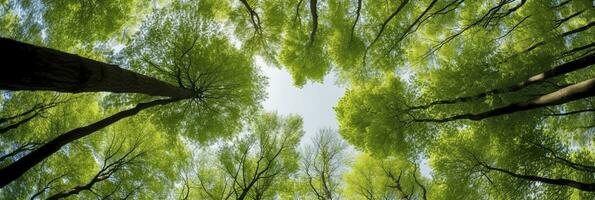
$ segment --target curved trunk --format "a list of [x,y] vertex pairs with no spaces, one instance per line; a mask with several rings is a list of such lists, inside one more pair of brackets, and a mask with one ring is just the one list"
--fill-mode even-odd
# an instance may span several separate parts
[[71,130],[57,137],[16,161],[0,170],[0,189],[21,176],[30,169],[50,156],[61,149],[64,146],[76,140],[91,134],[118,121],[127,117],[132,116],[145,109],[159,105],[163,105],[182,100],[180,99],[162,99],[156,100],[150,102],[137,104],[134,108],[122,111],[89,125]]
[[36,46],[4,38],[0,38],[0,52],[3,52],[3,69],[4,73],[0,73],[0,90],[11,90],[15,91],[26,90],[30,91],[37,90],[42,90],[73,93],[88,92],[139,93],[154,96],[162,96],[174,98],[186,98],[192,95],[191,91],[126,69],[121,68],[115,65],[105,63],[85,58],[72,54],[48,48]]
[[581,99],[595,96],[595,78],[594,78],[568,86],[559,90],[539,97],[525,102],[516,103],[510,104],[506,106],[475,114],[462,114],[440,119],[414,119],[415,122],[437,122],[439,123],[452,121],[465,119],[477,121],[492,117],[523,111],[544,107],[549,106],[558,105]]
[[465,96],[452,99],[434,101],[430,103],[423,105],[410,107],[409,110],[425,109],[437,105],[442,105],[453,104],[461,102],[466,102],[481,99],[491,95],[513,92],[518,91],[531,85],[542,82],[548,79],[562,75],[582,69],[590,66],[595,64],[595,54],[590,54],[582,58],[566,63],[557,66],[551,69],[541,73],[534,75],[523,81],[516,84],[501,88],[490,90],[485,92],[470,96]]
[[582,191],[595,191],[595,183],[585,183],[567,179],[554,179],[536,176],[530,175],[518,174],[507,170],[489,166],[485,165],[484,165],[487,169],[502,172],[514,177],[530,181],[534,181],[549,184],[555,185],[566,186],[578,189]]

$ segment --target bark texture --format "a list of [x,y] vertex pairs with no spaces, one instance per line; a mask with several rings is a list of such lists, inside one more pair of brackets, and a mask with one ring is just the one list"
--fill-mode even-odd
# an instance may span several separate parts
[[434,101],[424,105],[410,107],[409,110],[424,109],[428,108],[432,106],[439,105],[455,104],[455,103],[472,101],[484,98],[490,95],[500,94],[504,93],[515,92],[525,88],[531,85],[543,82],[548,79],[559,76],[582,69],[590,66],[595,64],[595,54],[592,53],[586,56],[576,60],[559,65],[551,69],[541,73],[534,75],[523,81],[506,87],[490,90],[485,92],[470,96],[465,96],[452,99]]
[[43,90],[72,93],[93,92],[136,93],[154,96],[162,96],[174,98],[187,98],[192,95],[192,91],[128,70],[118,67],[118,66],[85,58],[72,54],[48,48],[36,46],[4,38],[0,38],[0,52],[3,52],[3,73],[0,73],[0,90],[11,90],[15,91],[24,90]]
[[475,121],[507,114],[529,110],[549,106],[558,105],[581,99],[595,96],[595,78],[593,78],[588,80],[568,86],[556,91],[525,102],[515,103],[483,112],[474,114],[462,114],[440,119],[414,119],[415,122],[437,122],[439,123],[452,121],[466,119]]

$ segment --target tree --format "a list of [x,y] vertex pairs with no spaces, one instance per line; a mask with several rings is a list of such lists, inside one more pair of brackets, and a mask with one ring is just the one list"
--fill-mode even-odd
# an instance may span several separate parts
[[322,129],[312,140],[312,144],[305,147],[304,149],[302,161],[302,172],[306,183],[302,184],[308,184],[310,192],[316,198],[329,200],[334,199],[338,199],[341,185],[340,180],[341,175],[349,158],[347,154],[347,144],[342,141],[338,136],[336,132],[330,129]]
[[[431,48],[429,58],[415,48],[405,57],[394,58],[405,62],[389,69],[396,69],[397,73],[409,73],[409,75],[395,75],[392,70],[384,75],[371,78],[361,83],[355,82],[336,108],[338,117],[342,125],[340,132],[349,140],[364,148],[384,152],[393,147],[398,146],[402,153],[410,157],[423,150],[427,144],[427,139],[434,137],[434,133],[447,123],[464,126],[472,123],[459,120],[484,121],[510,123],[508,119],[523,115],[525,120],[538,120],[545,109],[560,113],[567,108],[578,105],[579,110],[590,110],[586,102],[593,96],[592,77],[583,75],[592,71],[593,55],[588,51],[582,51],[590,48],[588,34],[592,25],[588,22],[567,23],[579,19],[580,15],[564,24],[571,30],[563,32],[551,24],[541,26],[517,25],[526,23],[534,17],[548,19],[554,17],[547,13],[552,11],[546,5],[528,1],[502,1],[493,6],[488,4],[479,6],[480,10],[487,10],[465,28],[453,34],[443,29],[436,30],[448,36],[436,45],[405,39],[397,47],[405,49],[416,44]],[[444,7],[450,9],[447,13],[437,10],[442,15],[463,18],[467,15],[475,16],[466,12],[474,3],[453,1]],[[552,50],[544,49],[543,46],[558,46],[563,44],[559,41],[574,36],[572,46]],[[527,37],[515,34],[518,31],[535,36],[529,44],[513,43]],[[426,6],[431,10],[422,9],[419,16],[423,16],[441,7],[431,1]],[[510,28],[496,37],[492,27],[500,23]],[[422,32],[409,32],[407,27],[405,31],[407,37],[421,36],[434,37]],[[430,25],[442,17],[434,15],[427,19],[427,29],[431,29]],[[388,131],[394,140],[386,143],[381,140]],[[545,29],[549,34],[538,36]],[[369,139],[362,139],[355,135],[361,135]],[[517,12],[524,12],[523,16],[518,16]],[[417,31],[426,30],[420,26]],[[451,12],[459,9],[459,14]],[[469,30],[476,30],[472,35]],[[528,14],[531,18],[523,18]]]
[[[141,70],[149,64],[154,71],[149,71],[167,77],[175,72],[170,78],[177,80],[180,88],[192,91],[191,100],[187,97],[163,99],[138,104],[135,108],[125,110],[84,127],[76,128],[54,139],[10,165],[0,169],[0,174],[7,178],[2,181],[0,185],[4,186],[17,178],[33,166],[51,155],[65,145],[90,134],[122,119],[136,114],[142,110],[155,106],[188,100],[179,106],[197,110],[189,114],[181,109],[171,108],[166,116],[172,120],[168,125],[183,123],[181,117],[187,113],[192,120],[203,119],[185,128],[186,133],[201,131],[200,135],[188,135],[200,141],[204,141],[217,137],[223,137],[232,133],[237,130],[240,119],[247,114],[253,112],[262,97],[261,90],[263,84],[260,77],[250,63],[248,58],[235,49],[224,39],[212,32],[194,32],[200,29],[193,29],[191,25],[211,26],[210,22],[203,22],[201,18],[192,10],[203,5],[179,4],[177,8],[169,10],[174,12],[163,11],[154,15],[152,19],[147,22],[147,32],[139,33],[138,40],[133,41],[128,52],[131,65]],[[163,32],[159,29],[158,23],[178,23],[172,28],[176,31]],[[135,55],[142,48],[155,48],[154,53],[166,53],[149,55]],[[175,38],[176,32],[195,42],[189,43]],[[192,17],[182,22],[176,16]],[[200,38],[204,39],[202,44],[195,43]],[[146,65],[139,66],[141,62]]]
[[[106,179],[98,177],[100,181],[94,183],[90,191],[85,189],[78,193],[78,198],[124,198],[129,195],[133,198],[167,198],[178,180],[179,170],[185,167],[187,161],[190,156],[186,146],[180,142],[179,138],[170,135],[150,122],[153,116],[141,113],[138,117],[125,119],[123,123],[117,123],[102,130],[102,134],[91,135],[68,145],[30,170],[23,176],[0,190],[0,197],[12,199],[28,199],[34,196],[43,199],[65,191],[78,191],[72,189],[89,184],[99,172],[114,172]],[[86,116],[74,115],[68,115],[48,124],[55,127],[48,127],[50,131],[73,122],[70,118],[80,118]],[[114,163],[128,153],[126,160],[141,152],[145,153],[119,168],[108,167],[110,163]],[[72,105],[64,105],[53,108],[68,111]],[[75,98],[76,105],[87,107],[83,102],[77,102],[83,98]],[[30,126],[43,127],[38,125],[26,124]],[[48,118],[55,119],[51,114]],[[130,152],[136,145],[136,150]],[[73,108],[78,111],[82,108]],[[103,163],[106,158],[108,163]],[[65,112],[59,111],[60,115]]]
[[303,134],[301,118],[294,116],[282,117],[274,113],[263,113],[251,122],[246,134],[239,136],[232,141],[222,143],[216,150],[217,159],[212,161],[218,164],[201,164],[196,175],[199,198],[208,199],[266,199],[275,197],[287,178],[298,170],[298,156],[297,147]]
[[[419,1],[419,9],[410,9],[411,2],[399,1],[407,4],[394,18],[398,18],[403,13],[413,12],[403,22],[378,32],[379,40],[367,51],[365,64],[371,75],[351,77],[350,88],[335,109],[340,123],[339,133],[359,149],[370,152],[375,156],[394,156],[400,159],[416,160],[420,157],[434,161],[433,191],[427,195],[438,199],[523,198],[536,193],[543,198],[559,197],[589,198],[589,194],[563,184],[546,186],[545,182],[538,183],[511,175],[531,175],[547,179],[564,179],[589,184],[588,172],[577,170],[589,165],[589,146],[582,135],[590,133],[590,129],[573,129],[568,127],[590,127],[593,116],[592,59],[592,19],[580,12],[587,4],[567,2],[559,7],[557,2],[506,1],[483,3],[456,1],[441,2]],[[525,147],[528,136],[534,141],[546,140],[561,150],[565,156],[546,161],[538,161],[552,152]],[[472,150],[489,167],[501,169],[512,173],[498,172],[479,165],[467,156],[455,156],[459,146],[474,146]],[[580,93],[568,92],[572,89],[582,88]],[[562,13],[562,17],[554,15],[555,11]],[[545,23],[533,24],[534,19]],[[412,25],[422,21],[420,26]],[[574,149],[569,144],[577,144]]]
[[370,200],[379,199],[427,199],[428,186],[426,184],[428,181],[423,178],[418,170],[417,164],[393,158],[384,158],[378,159],[366,154],[360,154],[351,166],[350,171],[343,175],[343,179],[345,186],[344,195],[350,199],[365,199]]
[[[104,155],[103,155],[101,167],[99,171],[85,184],[75,186],[69,189],[61,191],[51,195],[46,199],[51,199],[53,200],[66,198],[70,196],[78,194],[85,191],[94,192],[93,187],[100,182],[105,181],[111,178],[114,174],[119,172],[120,170],[124,170],[134,164],[139,164],[135,163],[137,159],[147,153],[138,149],[141,143],[135,143],[130,147],[126,150],[123,149],[124,143],[120,141],[117,145],[115,141],[112,141],[108,146]],[[36,195],[41,193],[38,193],[31,198],[33,199]],[[103,198],[109,197],[109,193],[108,195]],[[123,198],[127,200],[127,197]]]
[[86,126],[74,129],[61,135],[42,145],[11,164],[0,169],[0,174],[3,178],[0,182],[0,187],[3,187],[15,180],[21,176],[30,169],[50,156],[61,149],[64,146],[70,143],[93,133],[122,119],[129,117],[136,114],[142,110],[159,105],[165,105],[179,100],[176,99],[160,99],[153,101],[139,104],[135,107],[131,109],[119,112],[111,116]]
[[[511,134],[507,131],[499,130],[491,136],[486,136],[480,127],[471,127],[448,136],[440,136],[432,147],[430,163],[435,173],[433,187],[433,191],[428,195],[438,198],[480,198],[484,197],[507,198],[519,198],[536,194],[535,198],[570,197],[587,199],[592,197],[592,193],[583,192],[569,185],[559,184],[567,181],[589,185],[592,179],[593,173],[575,166],[592,166],[592,156],[587,148],[578,146],[573,150],[561,140],[559,132],[552,130],[530,130],[525,127],[511,128],[521,134],[513,140],[508,140],[500,135]],[[575,164],[571,165],[567,162],[560,162],[561,158]],[[558,158],[551,156],[551,151],[555,151]],[[544,150],[543,146],[551,150]]]

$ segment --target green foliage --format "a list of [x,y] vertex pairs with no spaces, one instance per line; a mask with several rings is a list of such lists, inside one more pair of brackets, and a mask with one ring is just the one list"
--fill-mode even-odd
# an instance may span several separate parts
[[[156,196],[168,195],[159,191],[165,191],[172,187],[178,175],[178,171],[188,157],[188,153],[184,145],[150,123],[151,116],[143,115],[138,118],[131,118],[106,129],[97,134],[71,144],[37,166],[22,177],[0,192],[1,198],[18,199],[30,198],[38,193],[37,197],[43,198],[88,182],[101,169],[103,159],[108,155],[108,147],[112,145],[113,158],[124,155],[133,144],[140,144],[136,152],[144,152],[139,158],[115,173],[106,181],[101,181],[93,187],[95,192],[85,191],[79,194],[81,198],[92,198],[105,196],[114,191],[113,197],[123,197],[130,193],[141,199],[149,199]],[[33,143],[39,145],[69,130],[85,125],[90,121],[95,121],[105,116],[107,111],[102,110],[98,103],[100,95],[59,95],[48,93],[30,93],[20,92],[11,94],[10,98],[3,101],[3,107],[19,113],[19,107],[47,101],[51,99],[59,98],[65,100],[56,106],[45,111],[38,117],[6,135],[2,135],[2,155],[15,150],[22,145]],[[14,157],[10,157],[1,162],[4,166],[28,151],[24,151]],[[10,114],[8,111],[2,114]]]
[[426,182],[430,182],[422,177],[417,170],[417,167],[413,166],[410,162],[401,159],[391,158],[377,159],[365,154],[360,154],[352,165],[349,172],[343,175],[343,179],[346,186],[343,193],[347,199],[399,199],[405,195],[411,198],[421,199],[423,195],[422,187],[417,184],[415,178],[424,188],[429,188]]
[[212,150],[200,151],[207,155],[211,155],[212,157],[201,156],[201,163],[196,173],[196,181],[200,187],[196,192],[199,199],[212,199],[241,198],[243,193],[250,199],[271,199],[286,187],[284,182],[298,170],[298,163],[299,155],[296,149],[303,134],[301,117],[294,116],[282,117],[275,113],[264,113],[250,121],[250,125],[242,135],[231,141],[225,141],[212,147]]
[[[203,15],[202,10],[207,10],[215,5],[202,2],[198,4],[174,4],[157,12],[148,18],[135,38],[124,51],[125,61],[132,69],[182,87],[193,89],[200,93],[198,97],[158,110],[157,114],[164,117],[158,121],[171,132],[182,132],[188,137],[203,142],[219,137],[224,137],[238,131],[241,127],[241,118],[254,113],[263,96],[264,79],[253,65],[251,57],[235,47],[223,36],[222,25],[210,21],[215,17],[207,13]],[[178,129],[182,124],[184,129]]]
[[[108,198],[157,199],[215,199],[238,198],[261,199],[424,199],[424,190],[429,199],[594,199],[594,194],[562,184],[553,184],[512,176],[518,174],[556,180],[564,179],[593,185],[595,167],[593,96],[571,102],[479,118],[473,116],[531,100],[593,77],[595,70],[589,63],[581,69],[526,85],[534,76],[558,66],[585,58],[593,59],[594,15],[592,1],[527,1],[523,0],[481,1],[449,0],[445,1],[271,0],[224,1],[216,0],[158,1],[78,1],[0,0],[0,36],[71,53],[120,66],[193,92],[192,98],[142,112],[69,144],[0,191],[0,199],[46,198],[88,183],[119,158],[135,158],[105,178],[70,199]],[[51,92],[3,92],[0,98],[0,128],[19,125],[0,135],[0,167],[8,166],[36,148],[66,132],[92,123],[154,97],[129,94],[59,94]],[[335,107],[341,138],[325,128],[302,152],[297,151],[304,132],[302,118],[263,112],[260,104],[266,96],[266,81],[254,63],[257,57],[290,73],[297,88],[311,82],[321,82],[331,71],[349,88]],[[342,138],[361,152],[352,164]],[[430,172],[421,172],[422,163],[429,163]]]
[[405,86],[398,78],[388,77],[384,82],[374,81],[353,88],[348,91],[335,108],[340,125],[340,132],[345,139],[355,146],[361,148],[361,150],[374,152],[380,155],[386,155],[393,153],[408,157],[414,156],[423,149],[434,135],[425,124],[408,122],[406,113],[408,103],[407,96],[414,96],[412,95],[407,95]]

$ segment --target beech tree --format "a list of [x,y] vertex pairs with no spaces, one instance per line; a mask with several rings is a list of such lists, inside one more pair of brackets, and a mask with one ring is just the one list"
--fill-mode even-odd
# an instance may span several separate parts
[[419,170],[418,164],[409,161],[405,161],[389,157],[380,159],[374,158],[366,154],[359,154],[348,172],[344,174],[343,179],[345,183],[344,193],[347,199],[365,199],[369,200],[376,199],[428,199],[428,193],[431,193],[431,187],[427,184],[428,180],[424,178]]
[[192,186],[197,189],[195,198],[208,199],[265,199],[274,198],[285,187],[284,183],[289,176],[298,170],[298,154],[297,149],[300,139],[303,134],[301,118],[294,116],[282,117],[275,113],[263,113],[254,119],[247,128],[248,133],[241,135],[229,142],[224,142],[214,149],[215,158],[199,159],[205,163],[199,165]]
[[[209,26],[210,22],[203,22],[199,15],[189,12],[203,4],[193,5],[185,4],[169,11],[165,10],[154,15],[152,19],[147,21],[147,32],[138,34],[138,40],[132,41],[130,52],[130,58],[138,58],[131,52],[138,52],[143,48],[149,48],[153,45],[168,45],[173,49],[165,50],[173,57],[157,54],[149,60],[143,55],[141,62],[148,63],[156,69],[155,73],[163,73],[163,77],[170,74],[166,71],[158,71],[170,69],[176,72],[175,78],[180,85],[176,87],[170,87],[181,91],[192,91],[190,96],[159,99],[137,104],[134,108],[121,111],[108,117],[83,127],[75,128],[51,140],[25,156],[0,170],[0,174],[4,177],[0,183],[4,186],[22,175],[28,170],[65,146],[74,141],[93,133],[122,119],[132,116],[145,109],[160,105],[165,105],[184,100],[188,102],[179,106],[189,109],[196,109],[187,117],[196,120],[202,118],[201,122],[185,128],[186,133],[199,131],[202,133],[188,136],[203,142],[214,137],[223,137],[232,133],[239,128],[239,118],[253,111],[262,97],[260,90],[263,83],[251,64],[248,57],[243,55],[226,41],[214,32],[195,32],[200,30],[191,28],[196,25]],[[182,40],[174,39],[176,33],[170,30],[166,33],[159,30],[150,30],[150,27],[159,28],[151,23],[165,23],[178,23],[172,29],[194,41],[194,43],[186,43]],[[170,111],[162,111],[161,113],[169,112],[169,118],[177,121],[169,123],[182,123],[182,109],[171,108]],[[130,74],[134,77],[144,77],[121,69],[117,74]],[[195,43],[199,38],[207,43],[201,44]],[[129,61],[134,65],[142,69],[139,63]],[[206,52],[212,48],[216,48],[218,52]],[[41,81],[45,87],[49,87],[48,82]],[[30,74],[43,74],[33,70]],[[181,22],[179,17],[190,20]],[[15,86],[10,81],[6,81],[8,85]],[[34,80],[44,79],[36,76]],[[166,36],[171,39],[165,41]],[[193,15],[195,18],[186,18]],[[141,44],[150,46],[137,46]],[[180,43],[187,46],[181,47]],[[198,60],[193,65],[193,60]],[[171,63],[172,59],[176,62]],[[100,81],[101,85],[105,82]]]
[[337,133],[331,129],[321,129],[318,133],[312,140],[312,144],[308,146],[307,145],[303,151],[302,170],[304,182],[310,187],[308,189],[311,196],[317,199],[326,200],[339,199],[342,185],[340,181],[341,175],[345,169],[345,164],[349,161],[347,145],[339,138]]
[[[82,198],[181,199],[575,199],[594,199],[595,161],[593,148],[595,77],[593,2],[582,0],[508,0],[486,1],[453,0],[385,1],[370,0],[296,0],[80,1],[72,0],[56,1],[0,0],[0,47],[4,60],[0,83],[0,199]],[[312,140],[303,137],[302,120],[297,116],[282,117],[264,110],[260,103],[266,97],[265,78],[260,73],[261,62],[288,71],[296,87],[321,83],[328,76],[337,76],[337,83],[347,91],[334,108],[339,126],[337,131],[324,129]],[[306,149],[298,153],[301,140]],[[350,160],[352,154],[360,155],[354,161]]]

